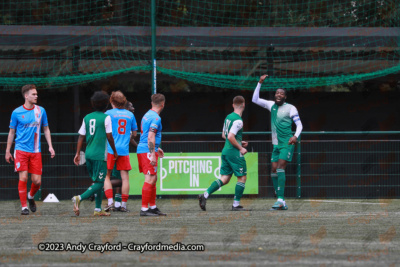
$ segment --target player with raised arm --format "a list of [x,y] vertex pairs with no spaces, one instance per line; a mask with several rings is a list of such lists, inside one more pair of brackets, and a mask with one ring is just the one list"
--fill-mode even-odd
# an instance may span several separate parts
[[129,212],[126,206],[129,195],[129,172],[131,169],[129,154],[129,144],[131,140],[137,136],[137,125],[135,117],[132,112],[129,111],[124,108],[127,102],[126,98],[121,91],[111,93],[110,102],[113,108],[105,113],[111,117],[113,137],[115,142],[115,146],[119,157],[116,161],[114,159],[113,150],[108,142],[107,170],[108,169],[106,178],[104,184],[104,189],[106,197],[108,200],[108,205],[103,209],[107,212],[114,208],[113,197],[113,189],[110,179],[115,164],[117,170],[120,171],[120,175],[122,179],[122,207],[120,207],[119,211],[124,212]]
[[[21,215],[29,215],[29,211],[27,207],[27,198],[29,203],[29,207],[32,212],[36,212],[36,204],[34,200],[34,196],[41,186],[42,164],[40,135],[41,137],[41,127],[43,127],[44,134],[49,147],[51,158],[55,158],[55,152],[52,146],[51,135],[46,112],[43,107],[36,105],[38,96],[36,86],[31,83],[22,87],[21,93],[25,100],[23,105],[15,109],[12,113],[9,127],[10,129],[8,137],[5,158],[8,163],[14,160],[15,171],[19,173],[19,181],[18,188],[20,200],[22,208]],[[30,191],[27,196],[27,187],[28,173],[31,173],[32,184]],[[10,152],[15,135],[17,135],[15,142],[14,159]]]
[[118,158],[118,154],[116,150],[112,133],[112,128],[110,115],[104,114],[109,101],[109,97],[104,91],[97,91],[91,98],[92,105],[95,111],[85,116],[81,127],[79,131],[79,136],[77,144],[77,151],[73,162],[78,166],[80,163],[80,152],[86,135],[86,150],[85,154],[87,169],[94,183],[83,194],[72,197],[73,205],[73,209],[77,217],[80,213],[79,207],[82,200],[88,199],[91,195],[96,194],[95,199],[95,205],[94,216],[110,216],[110,213],[102,210],[101,207],[104,189],[103,189],[105,177],[107,173],[107,139],[112,149],[116,161]]
[[137,149],[137,154],[139,167],[139,171],[145,175],[145,179],[142,191],[142,205],[140,213],[140,216],[167,216],[159,210],[156,205],[156,193],[157,171],[157,167],[158,157],[162,158],[164,154],[163,150],[159,147],[161,143],[161,135],[162,127],[160,115],[165,106],[165,96],[162,94],[155,94],[151,96],[151,102],[152,108],[143,117],[141,123],[141,134],[139,143]]
[[221,178],[213,182],[207,190],[202,194],[198,196],[200,208],[205,211],[206,209],[206,200],[210,195],[229,182],[234,173],[238,180],[235,189],[235,194],[232,209],[232,211],[244,211],[249,210],[240,205],[240,200],[243,194],[245,187],[247,171],[246,161],[245,161],[244,156],[247,152],[246,148],[248,143],[242,140],[243,125],[242,114],[245,108],[245,99],[241,96],[236,96],[233,100],[233,105],[234,111],[226,117],[223,128],[222,137],[225,141],[225,145],[222,151],[221,160],[222,162],[220,170]]
[[[277,89],[275,95],[275,101],[270,101],[259,98],[259,92],[262,84],[268,75],[261,76],[253,95],[252,102],[264,108],[268,109],[271,113],[271,126],[273,150],[271,160],[272,164],[271,176],[274,188],[277,193],[277,202],[272,207],[272,209],[279,210],[287,210],[288,208],[284,199],[285,177],[285,169],[288,162],[291,162],[297,140],[300,135],[303,128],[299,116],[297,109],[293,105],[286,103],[287,93],[285,89]],[[296,125],[296,131],[294,135],[292,133],[292,125],[293,121]]]

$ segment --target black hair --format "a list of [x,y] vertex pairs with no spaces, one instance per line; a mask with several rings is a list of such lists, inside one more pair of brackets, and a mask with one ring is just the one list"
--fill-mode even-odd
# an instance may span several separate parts
[[283,90],[286,97],[287,95],[287,90],[283,88],[279,88],[275,91],[279,90]]
[[109,96],[106,92],[102,91],[96,91],[91,98],[91,103],[93,108],[97,111],[105,111],[108,105],[109,101]]

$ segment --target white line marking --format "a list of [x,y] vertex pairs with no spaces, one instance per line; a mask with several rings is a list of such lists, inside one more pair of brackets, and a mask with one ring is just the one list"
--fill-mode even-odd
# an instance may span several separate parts
[[306,201],[323,202],[327,202],[340,203],[344,203],[359,204],[369,204],[367,205],[374,204],[379,205],[382,203],[377,203],[361,202],[350,202],[338,201],[322,200],[304,200]]

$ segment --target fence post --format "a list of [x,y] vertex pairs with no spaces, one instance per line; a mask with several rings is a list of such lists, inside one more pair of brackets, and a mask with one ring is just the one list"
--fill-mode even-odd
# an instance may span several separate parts
[[152,94],[156,94],[157,93],[156,82],[156,0],[151,0],[151,50],[151,54],[152,74]]
[[301,198],[301,136],[299,136],[297,142],[297,173],[296,177],[297,183],[296,197],[299,198]]

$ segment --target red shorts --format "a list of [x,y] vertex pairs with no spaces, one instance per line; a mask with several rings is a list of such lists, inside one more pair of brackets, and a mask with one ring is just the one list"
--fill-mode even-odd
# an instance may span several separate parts
[[107,159],[107,169],[110,170],[114,169],[114,166],[116,162],[117,171],[118,170],[130,171],[132,168],[131,168],[129,155],[125,156],[119,156],[116,161],[114,159],[114,155],[109,153],[108,152]]
[[27,171],[32,174],[41,175],[42,175],[42,160],[41,153],[32,153],[23,151],[15,150],[14,153],[14,159],[15,171],[18,172],[23,171]]
[[141,154],[137,154],[139,166],[139,172],[146,174],[155,175],[157,174],[158,154],[159,153],[155,153],[156,157],[156,162],[155,166],[151,165],[150,162],[150,153],[139,153]]

